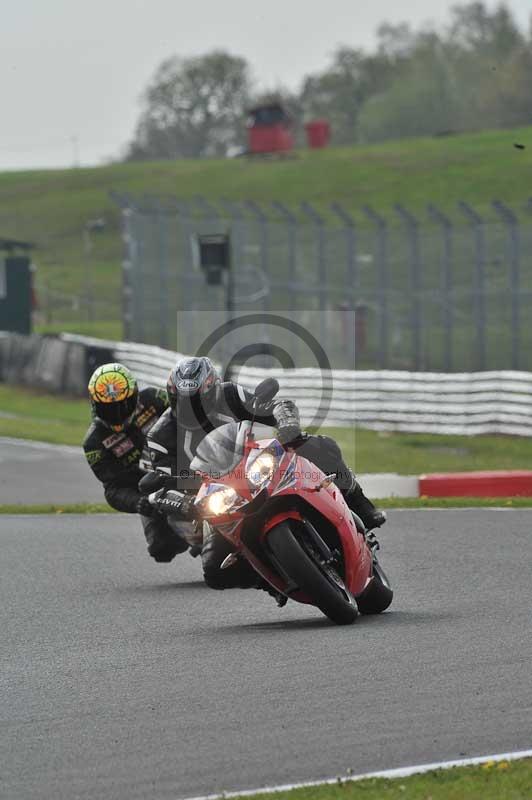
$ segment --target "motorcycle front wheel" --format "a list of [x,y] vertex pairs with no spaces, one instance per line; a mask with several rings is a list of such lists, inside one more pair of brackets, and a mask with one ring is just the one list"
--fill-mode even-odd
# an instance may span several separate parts
[[286,521],[276,526],[268,533],[267,540],[269,548],[282,569],[286,574],[298,587],[330,620],[339,625],[346,625],[354,622],[358,612],[354,599],[341,583],[340,577],[332,574],[333,570],[312,557],[297,539]]

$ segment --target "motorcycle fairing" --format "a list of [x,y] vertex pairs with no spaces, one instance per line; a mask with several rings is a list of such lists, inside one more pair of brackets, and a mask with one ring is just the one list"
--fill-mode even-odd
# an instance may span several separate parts
[[[333,483],[329,486],[317,489],[318,484],[325,476],[317,467],[306,459],[296,455],[295,471],[302,475],[309,474],[313,477],[303,481],[298,486],[298,497],[335,526],[344,554],[344,563],[349,565],[344,576],[346,585],[350,592],[356,596],[362,592],[372,571],[371,557],[365,543],[363,534],[357,530],[350,511],[338,487]],[[291,486],[275,492],[276,497],[291,495]]]
[[[267,548],[267,534],[275,525],[291,520],[297,523],[302,521],[301,509],[307,504],[313,512],[335,527],[347,567],[344,578],[345,586],[356,597],[364,590],[372,573],[372,561],[362,533],[357,530],[350,511],[335,483],[319,487],[326,475],[315,465],[295,452],[283,449],[271,482],[261,491],[267,494],[264,505],[271,499],[286,501],[286,505],[282,510],[268,518],[262,526],[259,539],[262,546]],[[249,431],[249,424],[243,423],[237,430],[232,429],[231,434],[238,434],[238,458],[232,459],[232,470],[222,475],[217,471],[216,483],[230,485],[241,497],[248,499],[248,505],[220,517],[215,525],[212,518],[210,524],[219,529],[221,534],[235,545],[260,575],[279,591],[305,603],[311,603],[311,600],[298,591],[293,591],[282,577],[275,572],[254,553],[242,538],[242,529],[256,514],[246,517],[246,510],[253,502],[254,493],[246,478],[244,464],[254,450],[258,453],[274,446],[282,447],[276,440],[255,440],[243,447],[245,434]],[[231,423],[215,431],[226,438],[229,432],[222,429],[237,425]],[[227,523],[236,521],[235,515],[239,516],[238,525],[229,527]],[[299,479],[297,493],[293,491]],[[215,468],[221,467],[220,460]]]

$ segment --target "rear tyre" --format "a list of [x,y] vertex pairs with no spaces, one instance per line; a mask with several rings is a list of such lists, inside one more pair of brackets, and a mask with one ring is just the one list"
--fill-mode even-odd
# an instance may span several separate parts
[[357,608],[354,600],[346,589],[337,584],[331,574],[326,574],[321,566],[313,560],[293,534],[288,523],[283,521],[268,533],[267,542],[273,554],[286,574],[315,604],[330,620],[339,625],[345,625],[353,623],[357,616]]
[[393,598],[393,591],[386,576],[379,563],[375,559],[373,570],[373,576],[371,581],[362,594],[356,598],[356,603],[361,614],[366,615],[381,613],[389,607]]

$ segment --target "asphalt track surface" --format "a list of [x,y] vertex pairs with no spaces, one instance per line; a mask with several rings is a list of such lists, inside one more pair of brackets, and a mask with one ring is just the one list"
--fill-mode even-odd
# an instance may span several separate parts
[[[29,504],[42,503],[52,504],[71,503],[104,503],[103,489],[88,467],[82,448],[4,437],[0,437],[0,504],[17,503]],[[417,489],[417,480],[414,476],[358,475],[369,497],[384,497],[401,492],[415,496]]]
[[134,516],[0,516],[1,711],[0,716],[0,796],[8,798],[99,799],[176,798],[346,774],[526,748],[532,746],[532,581],[532,510],[394,511],[383,537],[383,561],[397,587],[393,609],[379,617],[361,618],[351,627],[335,627],[313,609],[292,603],[280,610],[266,594],[255,590],[215,592],[202,586],[199,563],[185,554],[169,565],[157,565],[149,559]]
[[60,446],[51,444],[0,437],[0,504],[26,504],[49,503],[53,504],[87,502],[105,502],[101,485],[93,475],[87,464],[81,447]]

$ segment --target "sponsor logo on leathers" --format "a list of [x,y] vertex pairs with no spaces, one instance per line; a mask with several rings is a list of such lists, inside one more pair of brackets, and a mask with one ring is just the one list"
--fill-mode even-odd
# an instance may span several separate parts
[[111,449],[125,438],[126,434],[123,432],[115,433],[103,440],[102,445],[107,449]]

